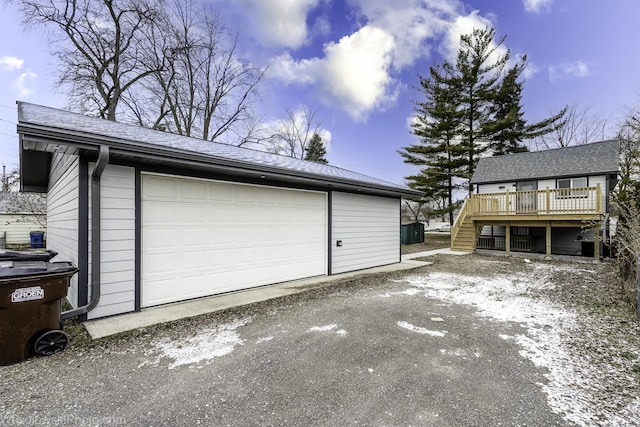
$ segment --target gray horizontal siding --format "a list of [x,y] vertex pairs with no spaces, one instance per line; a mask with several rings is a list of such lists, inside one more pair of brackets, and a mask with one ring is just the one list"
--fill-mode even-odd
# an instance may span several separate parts
[[[92,319],[134,311],[135,307],[135,169],[128,167],[109,165],[105,170],[101,179],[101,296],[99,305],[88,313],[88,318]],[[91,247],[89,243],[89,278],[91,275]],[[91,227],[91,210],[89,210],[89,227]],[[90,164],[89,169],[89,177],[94,165]],[[91,205],[91,196],[88,203]],[[88,239],[91,241],[91,232]]]
[[[70,261],[78,265],[78,231],[79,205],[78,201],[79,193],[79,161],[77,156],[63,156],[59,155],[53,157],[50,184],[47,195],[47,230],[46,237],[48,249],[58,252],[57,257],[52,261]],[[68,295],[68,299],[75,308],[78,304],[78,274],[72,277]]]

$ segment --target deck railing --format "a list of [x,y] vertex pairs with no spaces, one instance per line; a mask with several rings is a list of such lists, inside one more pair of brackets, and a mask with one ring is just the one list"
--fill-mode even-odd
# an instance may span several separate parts
[[543,215],[566,214],[600,214],[604,212],[602,192],[599,184],[594,187],[551,189],[524,191],[507,191],[499,193],[473,194],[467,207],[468,214],[473,216],[492,215]]

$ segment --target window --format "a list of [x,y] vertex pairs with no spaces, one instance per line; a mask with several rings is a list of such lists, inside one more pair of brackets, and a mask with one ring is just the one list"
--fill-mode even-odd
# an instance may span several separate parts
[[557,180],[557,188],[561,190],[557,192],[557,198],[587,197],[587,193],[584,189],[587,185],[587,178],[568,178],[566,179],[561,179]]

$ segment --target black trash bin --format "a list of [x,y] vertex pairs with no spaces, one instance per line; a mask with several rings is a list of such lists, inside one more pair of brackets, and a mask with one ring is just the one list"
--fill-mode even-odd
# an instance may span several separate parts
[[79,270],[70,262],[24,261],[0,260],[0,365],[8,365],[23,361],[36,354],[43,355],[50,355],[62,350],[67,346],[68,338],[61,328],[61,300],[66,297],[71,277]]
[[7,261],[44,261],[48,262],[58,254],[57,252],[51,250],[41,251],[24,251],[4,250],[0,250],[0,262]]

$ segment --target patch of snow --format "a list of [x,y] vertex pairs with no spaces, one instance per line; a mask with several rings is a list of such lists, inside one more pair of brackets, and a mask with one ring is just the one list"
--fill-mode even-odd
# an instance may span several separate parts
[[404,321],[398,321],[397,324],[398,326],[411,331],[422,334],[427,335],[439,337],[444,337],[446,333],[445,331],[434,331],[412,325]]
[[275,337],[271,336],[267,336],[269,337],[263,337],[258,339],[256,343],[259,344],[265,342],[267,342],[273,339]]
[[[553,289],[555,285],[551,281],[551,274],[564,271],[576,276],[592,277],[594,271],[570,265],[533,263],[527,263],[526,271],[491,277],[469,276],[461,274],[436,272],[420,276],[411,276],[403,280],[420,291],[424,297],[477,308],[477,315],[503,322],[516,322],[526,327],[526,335],[509,336],[499,335],[503,340],[515,340],[522,350],[520,354],[533,362],[535,366],[546,369],[548,383],[539,385],[545,392],[551,409],[577,425],[588,426],[594,423],[619,426],[632,425],[629,420],[637,420],[640,409],[640,397],[635,397],[620,411],[607,405],[601,398],[607,387],[601,379],[617,372],[613,364],[603,367],[611,372],[601,372],[602,366],[596,366],[587,358],[574,353],[567,341],[579,330],[580,322],[589,321],[578,317],[575,311],[550,301],[539,291]],[[429,331],[403,322],[398,322],[399,326],[421,333]]]
[[308,329],[308,332],[325,332],[330,331],[334,329],[339,325],[335,324],[331,324],[329,325],[312,327]]
[[375,371],[371,368],[368,368],[369,373],[373,373]]
[[343,336],[347,335],[347,331],[343,329],[339,329],[341,330],[336,331],[336,334],[342,336]]
[[226,355],[232,352],[236,346],[244,344],[244,341],[238,336],[237,329],[245,325],[251,321],[249,317],[227,324],[219,325],[202,329],[195,336],[177,341],[164,342],[155,342],[154,345],[161,353],[159,359],[165,357],[173,359],[173,363],[169,364],[169,370],[182,365],[197,363]]
[[440,354],[450,356],[462,357],[467,355],[467,354],[466,350],[459,348],[451,350],[449,349],[441,349],[439,350]]

